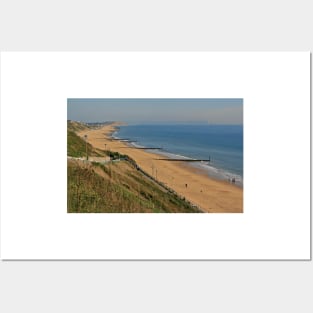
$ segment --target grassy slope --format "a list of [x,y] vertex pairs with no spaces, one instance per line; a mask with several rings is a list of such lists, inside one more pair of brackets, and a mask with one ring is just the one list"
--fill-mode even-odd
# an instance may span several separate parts
[[[67,133],[67,154],[68,156],[77,157],[86,157],[86,144],[84,140],[78,136],[75,132],[68,130]],[[98,150],[94,149],[91,145],[87,143],[88,156],[101,156],[105,155],[102,153]]]
[[[75,160],[68,160],[68,212],[115,212],[113,213],[125,212],[198,212],[191,205],[176,195],[171,193],[136,169],[136,164],[132,161],[123,161],[116,163],[101,164],[99,163],[86,163]],[[72,125],[68,129],[68,155],[76,157],[84,157],[85,153],[86,145],[85,141],[76,135]],[[106,152],[94,149],[91,145],[88,145],[88,155],[102,155]],[[78,131],[87,126],[76,123],[75,127]]]
[[[85,130],[90,128],[86,125],[76,122],[68,122],[67,133],[67,154],[68,156],[77,157],[86,157],[86,142],[80,137],[75,133],[78,131]],[[88,156],[105,156],[106,154],[105,152],[98,149],[93,148],[88,142],[87,145]]]
[[98,163],[86,164],[73,160],[68,160],[68,212],[108,212],[117,213],[136,212],[140,213],[145,212],[195,212],[194,208],[174,194],[170,193],[135,169],[129,162],[124,161],[102,165]]
[[67,129],[74,132],[90,129],[90,127],[88,125],[81,123],[73,121],[67,121]]

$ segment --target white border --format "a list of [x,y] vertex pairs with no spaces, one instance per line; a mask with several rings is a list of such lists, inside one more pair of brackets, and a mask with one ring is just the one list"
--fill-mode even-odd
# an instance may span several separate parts
[[[310,54],[306,52],[274,53],[196,53],[192,52],[176,53],[121,53],[1,53],[1,258],[6,259],[310,259]],[[244,196],[244,214],[161,214],[66,214],[66,108],[66,98],[91,98],[244,98]]]

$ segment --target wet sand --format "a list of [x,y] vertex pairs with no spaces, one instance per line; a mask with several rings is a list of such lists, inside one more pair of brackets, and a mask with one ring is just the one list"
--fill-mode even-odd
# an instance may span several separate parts
[[243,213],[243,188],[234,185],[226,181],[221,181],[208,177],[206,172],[188,165],[187,162],[175,162],[156,160],[165,157],[139,149],[133,149],[123,142],[114,140],[110,140],[111,135],[119,124],[114,123],[97,129],[78,132],[78,135],[82,137],[86,134],[88,142],[96,148],[109,150],[118,152],[122,154],[126,154],[136,161],[137,164],[146,172],[154,177],[159,181],[163,183],[194,204],[198,206],[205,212],[218,213]]

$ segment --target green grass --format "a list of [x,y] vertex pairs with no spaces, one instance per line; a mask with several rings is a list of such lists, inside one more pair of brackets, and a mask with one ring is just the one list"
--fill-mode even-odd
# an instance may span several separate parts
[[67,121],[67,129],[74,132],[90,129],[90,127],[85,124],[79,122],[73,121]]
[[[68,156],[77,157],[86,157],[86,142],[75,133],[74,131],[68,130],[67,133],[67,154]],[[97,149],[94,149],[88,142],[87,144],[87,148],[88,156],[102,156],[106,154],[104,152]]]
[[175,212],[198,212],[191,205],[174,194],[168,192],[154,182],[147,178],[133,167],[129,162],[124,161],[114,164],[98,164],[100,163],[85,164],[76,161],[68,160],[68,213],[85,213],[89,212],[98,213],[104,212],[109,213],[128,213],[135,212],[139,213],[150,212],[158,213]]

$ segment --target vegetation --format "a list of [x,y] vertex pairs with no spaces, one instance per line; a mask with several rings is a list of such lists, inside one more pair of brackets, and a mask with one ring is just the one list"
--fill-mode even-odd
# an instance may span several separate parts
[[128,159],[128,156],[123,154],[121,154],[118,152],[117,152],[106,150],[105,152],[109,157],[110,155],[110,159],[112,160],[123,159]]
[[90,163],[85,163],[75,160],[68,160],[68,212],[73,213],[78,212],[85,213],[89,212],[98,213],[104,212],[111,213],[126,213],[135,212],[139,213],[148,212],[162,213],[169,212],[198,212],[195,208],[175,194],[171,193],[164,189],[155,182],[146,177],[139,171],[134,168],[129,162],[125,161],[103,164],[94,162]]
[[90,129],[92,129],[86,124],[74,121],[68,120],[67,123],[67,129],[74,132]]
[[[77,157],[86,157],[86,142],[73,131],[69,130],[67,130],[67,154],[68,156]],[[102,156],[106,153],[102,151],[94,148],[88,142],[87,145],[88,156]]]

